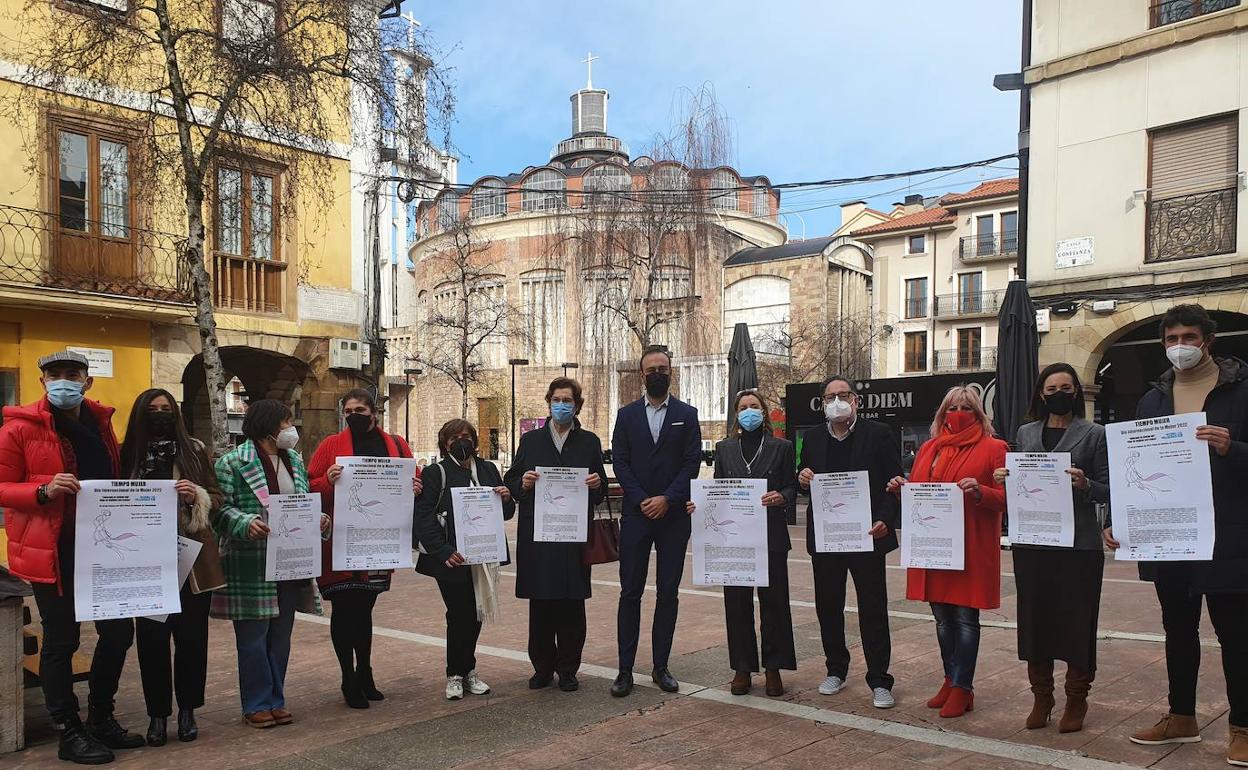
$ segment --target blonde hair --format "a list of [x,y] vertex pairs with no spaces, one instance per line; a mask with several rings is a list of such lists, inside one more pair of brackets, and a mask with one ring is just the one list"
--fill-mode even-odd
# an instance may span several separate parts
[[984,409],[979,389],[969,385],[957,385],[948,390],[937,410],[932,424],[929,429],[929,434],[933,439],[941,434],[947,413],[955,400],[962,398],[971,409],[983,429],[985,436],[994,436],[993,426]]

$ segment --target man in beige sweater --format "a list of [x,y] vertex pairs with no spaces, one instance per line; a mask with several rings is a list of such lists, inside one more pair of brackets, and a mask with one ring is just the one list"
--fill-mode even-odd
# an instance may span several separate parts
[[[1195,706],[1200,652],[1199,626],[1203,599],[1221,646],[1229,706],[1230,743],[1227,760],[1231,765],[1248,766],[1248,632],[1248,365],[1236,358],[1211,355],[1217,325],[1200,305],[1177,305],[1168,311],[1160,324],[1161,340],[1172,366],[1140,401],[1136,417],[1140,419],[1204,411],[1207,424],[1198,428],[1195,436],[1209,445],[1215,517],[1215,543],[1212,561],[1141,563],[1141,577],[1153,580],[1162,612],[1169,693],[1169,712],[1154,726],[1131,735],[1131,741],[1149,746],[1201,741]],[[1112,549],[1119,545],[1108,528],[1105,539]]]

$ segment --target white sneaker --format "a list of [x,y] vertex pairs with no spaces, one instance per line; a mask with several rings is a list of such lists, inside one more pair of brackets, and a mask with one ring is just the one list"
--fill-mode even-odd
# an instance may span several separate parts
[[447,700],[458,700],[463,698],[464,692],[464,678],[460,676],[449,676],[447,679],[445,694]]
[[491,689],[487,684],[480,679],[474,669],[467,674],[463,681],[469,693],[475,695],[484,695],[490,693]]
[[895,698],[889,689],[881,687],[873,688],[873,706],[878,709],[886,709],[893,708],[896,704]]
[[836,676],[828,676],[818,687],[818,693],[825,695],[834,695],[838,693],[844,688],[845,684],[844,680]]

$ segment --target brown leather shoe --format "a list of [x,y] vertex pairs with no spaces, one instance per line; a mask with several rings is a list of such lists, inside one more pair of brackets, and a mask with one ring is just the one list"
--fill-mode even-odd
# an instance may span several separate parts
[[752,687],[752,677],[751,672],[745,672],[737,671],[731,683],[730,690],[731,694],[735,696],[742,696],[748,694]]
[[293,716],[290,712],[283,708],[274,708],[271,713],[277,725],[288,725],[294,722]]
[[1248,767],[1248,728],[1229,725],[1230,739],[1227,757],[1227,763],[1234,766]]
[[243,719],[244,723],[254,728],[261,729],[273,728],[277,723],[275,720],[272,711],[265,711],[257,712],[250,714],[244,714]]
[[766,695],[770,697],[781,697],[784,693],[784,687],[779,670],[775,669],[768,669],[766,672]]
[[1167,714],[1153,727],[1137,732],[1129,737],[1132,742],[1143,745],[1159,745],[1201,742],[1201,738],[1198,725],[1195,716]]

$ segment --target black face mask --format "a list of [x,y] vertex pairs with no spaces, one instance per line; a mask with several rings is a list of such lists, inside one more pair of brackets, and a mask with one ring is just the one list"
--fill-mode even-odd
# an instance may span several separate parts
[[1073,411],[1075,397],[1073,393],[1058,391],[1044,397],[1044,403],[1048,412],[1054,415],[1061,416],[1069,414]]
[[645,386],[647,394],[651,397],[656,399],[663,397],[667,394],[670,387],[671,378],[669,374],[660,372],[655,372],[645,375]]
[[149,411],[145,413],[145,419],[149,430],[153,435],[160,436],[166,436],[172,434],[175,422],[175,418],[173,412],[157,411]]
[[346,416],[346,424],[351,433],[355,435],[363,435],[368,433],[372,428],[372,419],[371,415],[356,413],[352,413]]
[[471,439],[465,438],[461,438],[454,441],[449,447],[449,455],[458,462],[462,464],[467,461],[468,458],[474,454],[476,448]]

